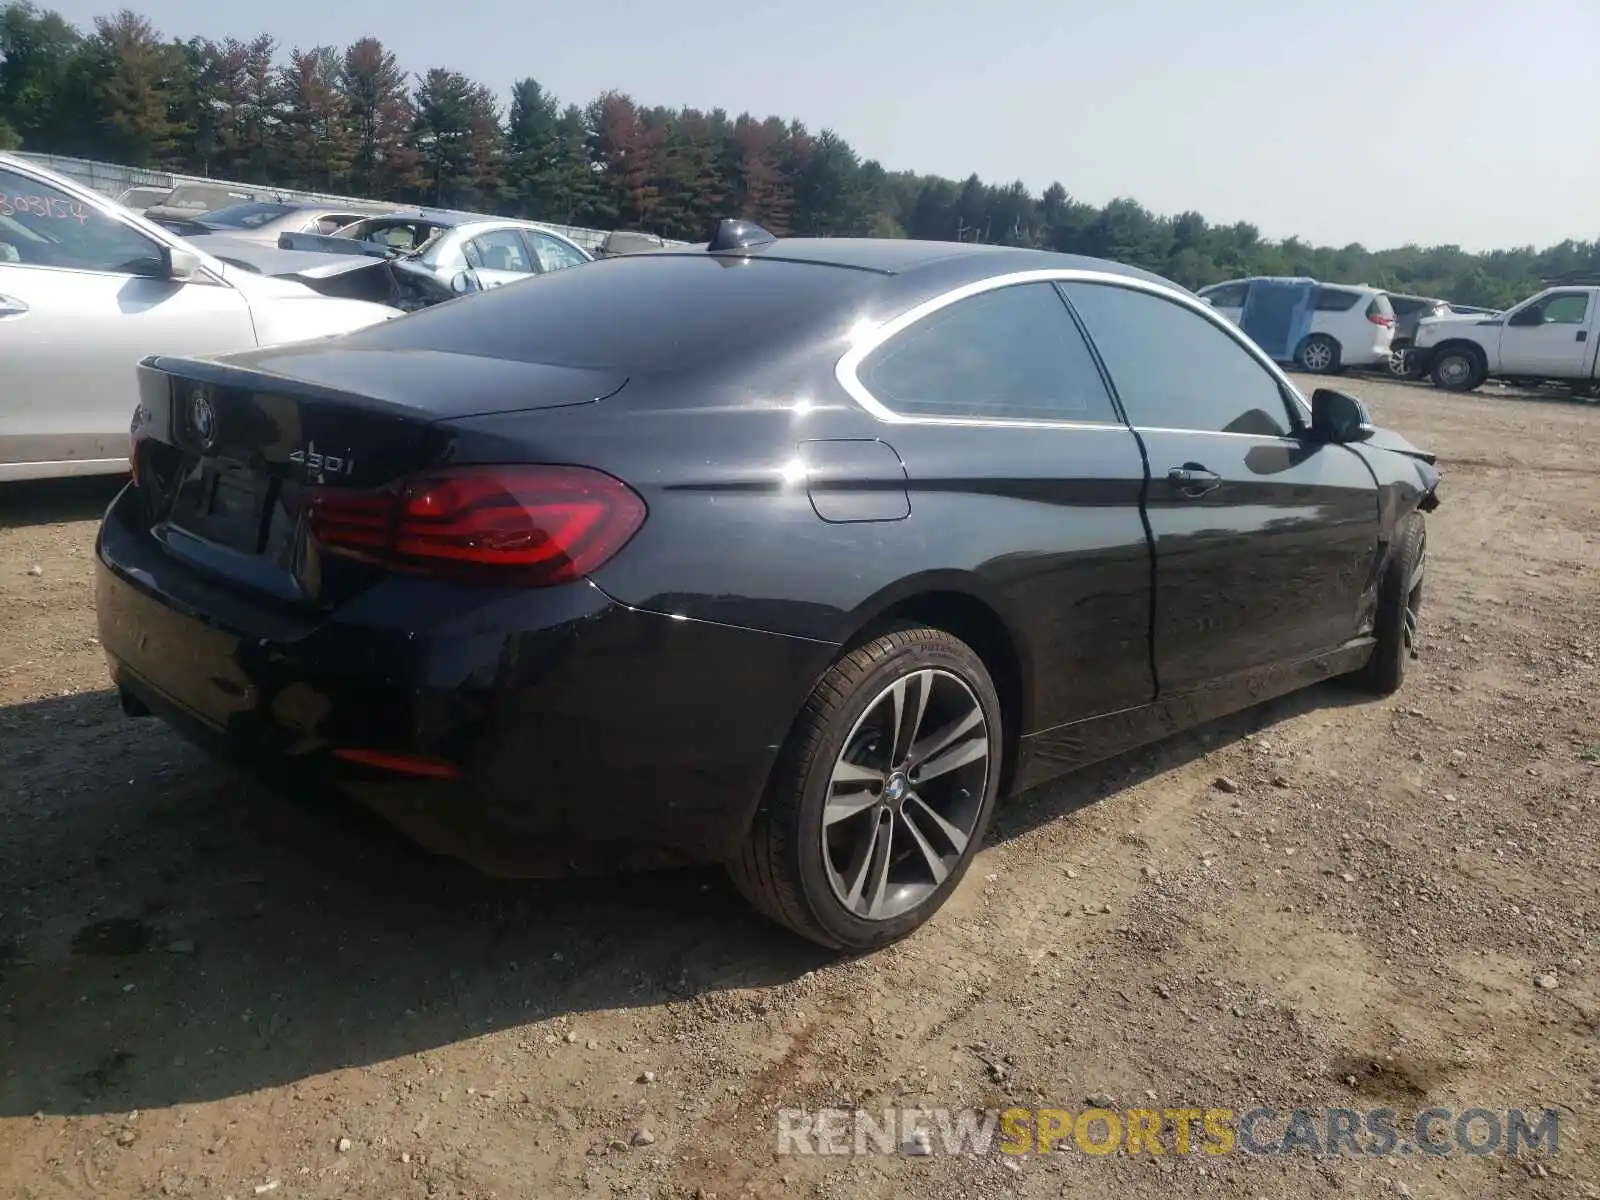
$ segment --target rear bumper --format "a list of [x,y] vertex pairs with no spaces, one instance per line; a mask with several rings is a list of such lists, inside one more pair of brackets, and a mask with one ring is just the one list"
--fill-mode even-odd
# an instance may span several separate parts
[[1349,349],[1342,358],[1342,365],[1356,367],[1383,364],[1388,362],[1391,351],[1390,344],[1373,344],[1365,347],[1359,346]]
[[[109,510],[97,547],[97,611],[101,638],[116,685],[201,745],[254,769],[280,769],[328,780],[384,815],[428,848],[466,859],[492,874],[537,876],[725,860],[739,849],[778,748],[813,681],[834,652],[827,644],[646,613],[617,604],[592,584],[505,593],[396,577],[385,579],[335,614],[304,614],[241,597],[167,558],[154,541],[118,514],[126,493]],[[332,753],[342,747],[409,755],[459,767],[459,779],[421,778],[343,762]]]

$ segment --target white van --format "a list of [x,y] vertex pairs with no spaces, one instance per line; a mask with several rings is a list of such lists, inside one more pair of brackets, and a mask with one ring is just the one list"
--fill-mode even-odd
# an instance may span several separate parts
[[1364,367],[1388,364],[1395,327],[1395,312],[1384,290],[1361,285],[1332,285],[1301,277],[1254,277],[1215,284],[1199,290],[1198,296],[1236,324],[1276,359],[1310,373],[1333,373],[1347,367]]

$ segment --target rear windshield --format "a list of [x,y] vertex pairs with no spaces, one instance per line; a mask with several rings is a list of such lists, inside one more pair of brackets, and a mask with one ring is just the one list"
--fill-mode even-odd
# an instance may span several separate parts
[[262,202],[248,202],[229,206],[204,214],[201,219],[207,224],[226,228],[251,229],[260,227],[271,221],[295,211],[294,206]]
[[1379,315],[1392,317],[1396,314],[1387,294],[1380,293],[1372,299],[1367,309],[1367,315]]
[[770,341],[835,323],[845,329],[882,279],[876,274],[815,264],[728,258],[693,252],[621,256],[532,277],[508,286],[446,303],[348,335],[347,344],[384,348],[419,348],[572,367],[646,372],[669,371],[751,350]]
[[167,194],[162,204],[169,207],[190,208],[200,211],[215,210],[238,201],[249,201],[249,194],[236,192],[223,188],[201,185],[180,185]]

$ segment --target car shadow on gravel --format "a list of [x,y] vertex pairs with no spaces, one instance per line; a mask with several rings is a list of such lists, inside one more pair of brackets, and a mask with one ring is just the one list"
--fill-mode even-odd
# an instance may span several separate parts
[[0,528],[15,528],[99,519],[117,493],[127,481],[124,475],[105,475],[76,478],[0,483]]
[[[5,786],[0,812],[0,1115],[119,1113],[239,1095],[344,1068],[366,1066],[551,1017],[665,1004],[723,991],[783,984],[831,961],[830,955],[755,916],[714,868],[547,882],[497,881],[418,849],[374,816],[331,795],[281,795],[205,758],[155,721],[123,719],[111,692],[58,697],[0,710]],[[1351,692],[1323,685],[1095,766],[1006,804],[995,836],[1011,837],[1292,715],[1361,699]],[[541,1052],[546,1031],[538,1030],[518,1050]]]

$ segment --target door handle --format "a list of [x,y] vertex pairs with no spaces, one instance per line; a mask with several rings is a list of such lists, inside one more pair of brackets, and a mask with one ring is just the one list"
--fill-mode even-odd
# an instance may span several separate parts
[[8,295],[0,294],[0,318],[22,315],[29,311],[29,306],[25,303]]
[[1204,495],[1220,487],[1222,481],[1221,476],[1196,463],[1187,463],[1180,467],[1171,467],[1167,473],[1167,480],[1179,489],[1185,496],[1196,497]]
[[1588,331],[1586,329],[1577,331],[1575,340],[1578,342],[1585,342],[1587,339]]

